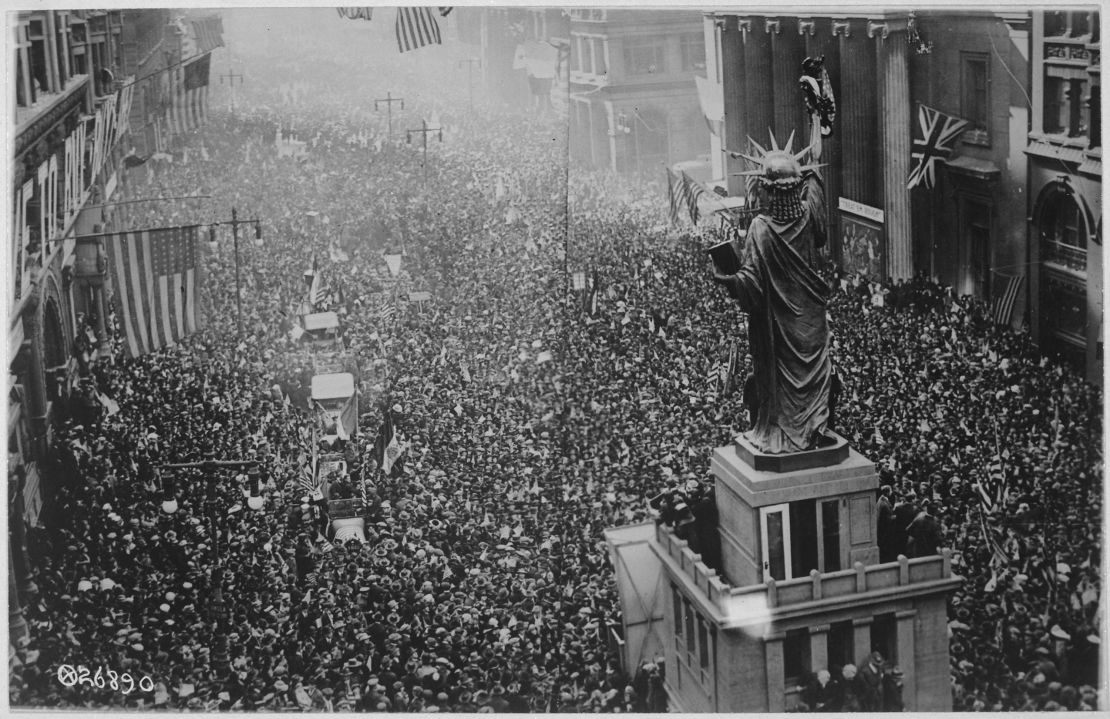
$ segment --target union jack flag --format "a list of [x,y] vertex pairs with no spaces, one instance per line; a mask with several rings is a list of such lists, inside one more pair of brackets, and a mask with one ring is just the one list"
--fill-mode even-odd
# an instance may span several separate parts
[[923,105],[919,105],[919,122],[922,139],[913,139],[911,157],[915,164],[910,173],[907,184],[907,190],[923,183],[926,187],[933,188],[935,177],[935,164],[938,159],[945,159],[951,154],[953,141],[967,126],[969,122],[945,114]]

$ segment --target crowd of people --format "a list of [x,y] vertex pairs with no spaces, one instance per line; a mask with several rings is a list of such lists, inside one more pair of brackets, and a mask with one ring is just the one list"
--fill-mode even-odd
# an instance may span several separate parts
[[[205,257],[205,329],[177,346],[139,358],[92,362],[89,381],[118,406],[70,418],[55,436],[71,482],[58,487],[26,542],[38,598],[24,607],[32,638],[17,651],[10,696],[14,705],[127,708],[497,712],[662,710],[666,705],[661,657],[643,657],[624,667],[610,637],[620,625],[619,601],[601,530],[652,517],[651,497],[708,479],[709,452],[747,427],[739,392],[727,391],[748,372],[742,317],[711,281],[701,232],[668,228],[662,187],[567,164],[566,122],[478,102],[472,112],[448,78],[418,77],[396,58],[397,75],[360,62],[337,43],[303,65],[288,48],[254,45],[238,51],[252,78],[226,110],[216,88],[208,125],[177,143],[173,159],[130,170],[124,197],[208,195],[211,201],[136,204],[121,221],[134,228],[218,222],[233,208],[264,223],[264,247],[241,246],[242,284],[237,289],[230,241]],[[949,599],[953,702],[956,709],[1089,708],[1097,681],[1101,490],[1101,396],[1071,368],[1035,354],[1026,336],[984,322],[985,308],[924,280],[892,289],[899,301],[876,303],[877,288],[829,271],[835,363],[844,385],[836,429],[879,465],[893,510],[930,506],[965,583]],[[311,376],[311,363],[293,335],[313,259],[344,322],[343,339],[362,367],[360,434],[345,447],[353,477],[366,478],[367,542],[329,543],[303,522],[301,507],[315,419],[295,406]],[[405,121],[436,115],[446,133],[424,153],[393,136],[367,99],[387,92],[386,78],[407,78]],[[151,677],[152,692],[60,685],[53,672],[63,663]],[[244,470],[158,469],[211,457],[257,460],[263,471],[265,508],[247,508]],[[372,447],[386,409],[407,446],[400,470],[386,474],[377,467]],[[294,128],[306,145],[302,157],[277,152],[281,128]],[[387,267],[382,253],[403,254],[399,272]],[[739,358],[733,377],[721,378],[734,347]],[[293,102],[280,87],[292,78],[301,90]],[[409,292],[429,292],[430,301],[408,302]]]

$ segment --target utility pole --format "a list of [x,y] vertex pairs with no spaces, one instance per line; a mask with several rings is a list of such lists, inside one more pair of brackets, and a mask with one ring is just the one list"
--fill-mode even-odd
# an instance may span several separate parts
[[428,140],[427,142],[428,133],[432,132],[437,133],[438,140],[442,143],[442,127],[436,128],[429,128],[426,120],[422,120],[422,128],[406,130],[406,142],[411,143],[411,137],[413,133],[421,133],[423,144],[423,181],[426,186],[427,179],[427,154]]
[[237,336],[242,340],[242,322],[241,299],[239,241],[238,228],[240,224],[253,224],[255,228],[255,236],[254,243],[257,247],[262,245],[262,231],[261,220],[257,218],[245,219],[238,219],[236,208],[232,208],[232,219],[228,221],[209,224],[209,244],[214,248],[216,244],[215,233],[215,227],[224,224],[230,224],[233,232],[235,268],[237,317]]
[[240,86],[244,79],[242,74],[233,72],[229,66],[228,73],[219,76],[221,85],[226,77],[231,90],[231,94],[229,100],[229,110],[235,109],[235,80],[238,79]]
[[388,138],[391,143],[392,137],[392,105],[395,101],[400,103],[400,109],[404,110],[404,103],[403,98],[392,98],[391,93],[387,91],[387,99],[374,99],[375,107],[375,111],[379,111],[379,107],[380,103],[385,103],[387,107],[388,133]]
[[481,66],[481,59],[473,57],[469,57],[464,60],[459,61],[458,65],[460,68],[465,61],[468,69],[468,90],[470,110],[473,111],[473,98],[472,75],[473,68],[476,66],[480,68]]

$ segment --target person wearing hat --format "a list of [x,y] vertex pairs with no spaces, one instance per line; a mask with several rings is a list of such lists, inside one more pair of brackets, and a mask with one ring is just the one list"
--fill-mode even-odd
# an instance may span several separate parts
[[880,651],[873,651],[862,663],[856,678],[857,693],[862,711],[871,712],[882,710],[883,660]]
[[911,558],[933,556],[938,552],[942,539],[941,525],[935,516],[931,513],[932,505],[930,500],[926,499],[921,502],[921,509],[915,518],[906,528],[908,539],[907,550]]
[[882,703],[881,710],[885,712],[904,712],[903,693],[903,672],[899,666],[892,666],[882,677]]

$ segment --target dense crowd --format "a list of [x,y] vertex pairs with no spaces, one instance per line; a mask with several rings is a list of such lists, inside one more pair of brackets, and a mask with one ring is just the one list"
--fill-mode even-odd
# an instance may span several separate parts
[[[87,381],[119,406],[72,416],[55,437],[70,476],[27,539],[39,598],[26,607],[32,638],[18,653],[10,696],[16,705],[391,711],[645,711],[665,708],[660,657],[644,657],[623,668],[609,638],[620,608],[601,530],[650,517],[649,497],[708,477],[709,452],[746,427],[740,396],[720,380],[734,343],[745,358],[742,316],[712,283],[700,233],[668,229],[661,187],[566,165],[566,122],[491,105],[466,112],[457,88],[408,82],[406,123],[435,113],[446,135],[424,154],[393,137],[368,99],[384,94],[390,73],[358,65],[336,45],[309,66],[279,58],[297,53],[260,46],[242,54],[252,77],[230,112],[217,97],[208,126],[177,143],[173,163],[155,160],[129,172],[126,197],[209,195],[212,200],[134,205],[125,221],[133,228],[226,220],[231,207],[264,223],[263,247],[241,242],[243,335],[237,335],[235,267],[228,236],[205,259],[206,329],[174,348],[134,360],[92,363]],[[915,517],[928,501],[965,583],[949,600],[953,693],[957,709],[1035,709],[1092,706],[1097,669],[1101,498],[1101,397],[1071,369],[1035,355],[1025,334],[996,329],[979,306],[925,280],[884,289],[831,273],[835,363],[845,385],[836,427],[880,467],[893,514]],[[323,542],[299,519],[314,418],[298,409],[312,364],[291,334],[314,257],[345,323],[344,340],[363,367],[361,434],[346,447],[354,477],[365,477],[371,514],[365,544]],[[157,465],[211,457],[259,459],[268,498],[263,512],[246,508],[242,471],[157,470]],[[60,686],[53,672],[63,662],[151,677],[151,693]],[[375,466],[372,444],[387,408],[407,446],[401,470],[386,475]],[[274,141],[288,127],[306,142],[303,157],[281,155]],[[394,277],[381,253],[403,252],[401,271]],[[168,490],[180,506],[172,515],[160,509]],[[428,302],[406,302],[410,290],[431,292]],[[210,614],[217,589],[227,614]],[[575,271],[587,278],[582,289],[571,288]],[[298,80],[296,102],[282,85]]]

